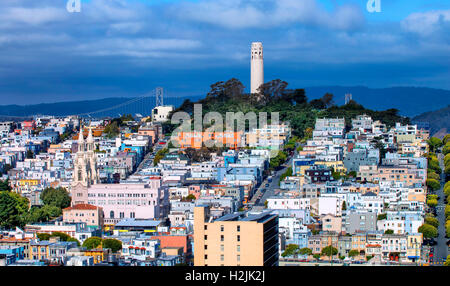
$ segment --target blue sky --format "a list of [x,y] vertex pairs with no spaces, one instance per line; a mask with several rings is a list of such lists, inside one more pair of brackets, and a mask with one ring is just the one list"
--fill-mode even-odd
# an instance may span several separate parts
[[381,0],[382,13],[368,13],[366,9],[367,0],[185,0],[83,0],[81,13],[67,13],[65,0],[1,0],[0,6],[0,104],[26,104],[122,96],[130,97],[146,93],[157,86],[164,86],[170,96],[202,95],[206,93],[213,82],[237,77],[249,88],[250,46],[252,41],[262,41],[264,45],[265,67],[265,81],[279,78],[288,82],[291,88],[325,85],[363,85],[371,87],[418,86],[450,89],[450,1],[424,0]]

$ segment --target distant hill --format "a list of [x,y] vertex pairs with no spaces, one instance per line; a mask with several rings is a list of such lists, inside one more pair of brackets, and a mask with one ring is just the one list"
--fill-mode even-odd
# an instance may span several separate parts
[[[374,110],[380,111],[394,108],[399,110],[401,115],[411,117],[421,114],[430,110],[437,110],[450,104],[450,91],[440,89],[408,87],[398,87],[375,89],[359,86],[348,87],[342,86],[321,86],[317,87],[309,87],[305,88],[307,99],[316,99],[321,97],[327,92],[332,93],[336,104],[340,105],[344,104],[344,98],[346,93],[351,93],[355,101],[367,108]],[[86,113],[99,110],[106,109],[123,104],[134,99],[122,97],[123,98],[106,98],[98,100],[90,100],[66,102],[36,104],[34,105],[8,105],[0,106],[0,119],[3,115],[18,116],[27,116],[40,114],[62,116]],[[128,105],[119,109],[108,110],[102,113],[95,114],[92,116],[116,116],[119,114],[140,113],[147,116],[156,103],[154,97],[149,97],[144,101],[137,101],[132,105]],[[193,102],[204,97],[204,95],[198,96],[165,98],[163,103],[177,106],[181,105],[185,99],[189,99]]]
[[446,107],[438,110],[426,112],[411,119],[413,123],[422,122],[430,124],[430,133],[434,136],[441,138],[450,133],[450,104]]
[[345,87],[343,86],[321,86],[319,87],[309,87],[305,89],[308,98],[313,99],[319,98],[328,92],[333,94],[335,99],[335,103],[339,105],[344,104],[345,94],[351,93],[355,101],[361,104],[365,107],[375,110],[384,110],[392,108],[398,109],[401,115],[413,117],[431,110],[437,110],[450,104],[450,90],[415,87],[398,87],[374,89],[362,86]]
[[[119,98],[107,98],[96,100],[72,101],[68,102],[46,103],[30,105],[6,105],[0,106],[0,118],[7,118],[4,116],[24,117],[34,115],[43,115],[64,116],[81,114],[104,110],[90,115],[94,117],[110,116],[113,117],[122,114],[134,114],[139,113],[145,116],[150,114],[155,105],[155,97],[148,97],[143,99],[118,97]],[[164,104],[178,106],[182,104],[185,99],[190,98],[198,98],[196,97],[168,97],[164,99]]]

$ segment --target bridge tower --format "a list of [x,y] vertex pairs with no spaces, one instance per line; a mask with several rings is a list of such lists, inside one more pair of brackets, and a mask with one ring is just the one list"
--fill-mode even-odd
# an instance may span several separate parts
[[162,106],[163,106],[164,89],[162,87],[158,87],[155,89],[155,93],[156,103],[155,107]]

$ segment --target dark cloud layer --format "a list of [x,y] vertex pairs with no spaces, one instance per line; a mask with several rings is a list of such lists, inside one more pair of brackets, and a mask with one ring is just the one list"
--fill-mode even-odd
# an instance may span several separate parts
[[145,1],[105,0],[93,0],[83,3],[81,13],[67,13],[64,1],[44,0],[37,1],[19,0],[1,0],[0,5],[0,97],[2,104],[52,102],[63,100],[98,98],[113,96],[133,96],[145,93],[157,86],[165,86],[171,95],[192,95],[205,93],[212,82],[236,77],[249,86],[249,49],[251,41],[263,41],[265,50],[265,79],[283,78],[293,87],[336,84],[343,85],[366,85],[372,87],[383,87],[400,85],[425,86],[449,89],[450,43],[450,10],[437,10],[414,13],[400,21],[382,22],[367,21],[362,6],[341,3],[331,11],[323,8],[317,0],[262,0],[171,1],[150,5]]

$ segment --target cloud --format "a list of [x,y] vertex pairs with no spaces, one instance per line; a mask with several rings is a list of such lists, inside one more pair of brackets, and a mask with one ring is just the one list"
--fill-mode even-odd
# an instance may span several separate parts
[[305,0],[301,1],[295,0],[266,0],[262,1],[250,0],[223,0],[211,1],[201,0],[200,2],[179,4],[174,10],[178,11],[178,18],[191,20],[233,29],[256,28],[268,28],[281,26],[291,24],[303,24],[340,30],[353,29],[358,28],[364,24],[365,20],[360,8],[352,5],[340,5],[332,12],[328,12],[318,4],[316,0]]
[[29,8],[21,7],[9,7],[1,12],[0,17],[0,26],[7,27],[13,24],[41,25],[44,24],[57,21],[61,21],[67,18],[67,13],[64,13],[65,10],[52,7]]
[[142,38],[135,38],[131,39],[123,38],[115,38],[111,39],[105,39],[88,43],[81,44],[75,47],[75,52],[91,56],[119,56],[142,57],[158,57],[170,55],[170,52],[177,51],[185,51],[200,47],[201,45],[200,41],[179,39],[164,39]]
[[[414,13],[410,15],[401,22],[401,26],[404,30],[409,32],[416,33],[422,36],[429,36],[441,31],[444,27],[448,29],[450,27],[450,10],[442,10],[440,11],[432,11],[426,12]],[[448,30],[446,31],[448,34]]]

